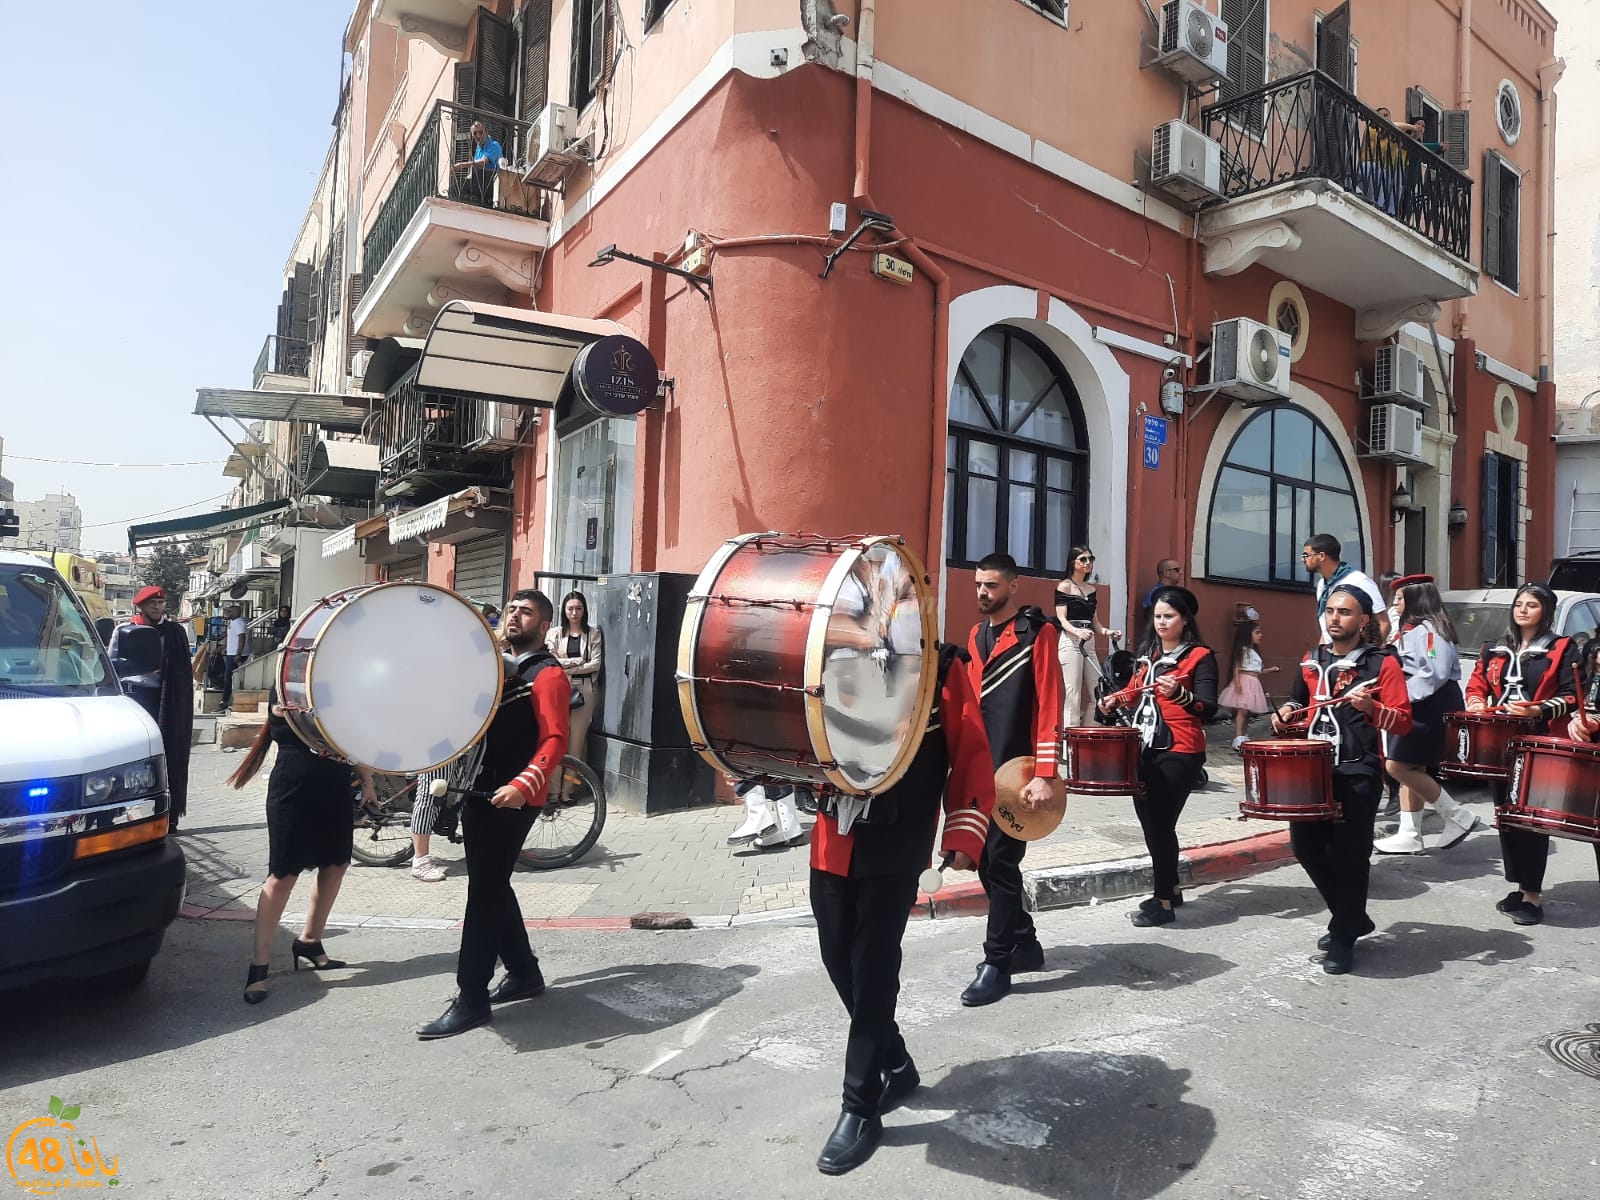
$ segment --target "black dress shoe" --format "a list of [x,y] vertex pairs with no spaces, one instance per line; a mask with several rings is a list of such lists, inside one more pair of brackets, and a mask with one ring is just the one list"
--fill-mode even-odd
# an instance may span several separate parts
[[1325,958],[1322,965],[1324,972],[1331,975],[1340,975],[1348,973],[1353,968],[1354,956],[1353,943],[1332,940],[1330,936]]
[[512,1002],[541,995],[545,991],[546,985],[541,973],[537,970],[530,976],[520,976],[508,972],[500,983],[490,990],[488,1000],[491,1005]]
[[[1149,897],[1139,903],[1139,911],[1148,912],[1163,907],[1161,900],[1154,897]],[[1175,893],[1170,903],[1174,909],[1183,905],[1184,899],[1182,893]]]
[[983,1006],[997,1002],[1009,993],[1011,986],[1010,974],[991,964],[986,962],[980,965],[973,981],[960,995],[962,1006],[973,1007]]
[[897,1070],[886,1070],[881,1073],[882,1087],[879,1110],[880,1114],[889,1112],[901,1105],[921,1084],[920,1076],[912,1060],[908,1057],[903,1065]]
[[1161,905],[1158,901],[1154,908],[1147,909],[1142,908],[1132,915],[1132,925],[1142,928],[1163,926],[1172,923],[1176,920],[1175,908],[1168,908]]
[[1036,972],[1044,969],[1044,952],[1041,944],[1036,940],[1031,942],[1020,944],[1014,948],[1011,960],[1011,973],[1021,973]]
[[[1317,948],[1323,951],[1327,951],[1333,941],[1331,933],[1326,933],[1318,939]],[[1370,935],[1376,931],[1376,925],[1369,919],[1366,927],[1356,938]]]
[[1497,910],[1503,913],[1510,913],[1517,910],[1523,904],[1523,896],[1520,888],[1511,891],[1500,901],[1496,905]]
[[868,1118],[843,1111],[817,1161],[818,1170],[827,1175],[841,1175],[866,1162],[872,1155],[882,1135],[881,1119],[875,1116]]
[[438,1019],[417,1029],[417,1037],[422,1040],[435,1040],[453,1036],[490,1022],[492,1013],[488,1004],[475,1005],[465,1002],[458,996]]
[[1541,905],[1536,905],[1523,900],[1518,906],[1509,910],[1509,914],[1514,924],[1521,926],[1530,926],[1540,924],[1543,917],[1543,910]]

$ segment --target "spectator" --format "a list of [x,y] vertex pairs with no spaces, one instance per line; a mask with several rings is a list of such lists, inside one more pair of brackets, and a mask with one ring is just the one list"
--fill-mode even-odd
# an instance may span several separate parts
[[233,699],[233,678],[235,670],[242,664],[246,656],[247,627],[239,606],[231,605],[224,611],[227,619],[225,640],[222,693],[222,709],[224,713],[230,711]]
[[1380,643],[1388,643],[1390,628],[1384,598],[1376,583],[1366,574],[1341,560],[1342,546],[1336,537],[1325,533],[1312,536],[1303,546],[1302,561],[1304,568],[1313,579],[1317,604],[1318,623],[1324,645],[1330,641],[1325,614],[1329,594],[1335,586],[1346,585],[1359,588],[1368,596],[1379,627]]
[[1098,591],[1090,582],[1096,558],[1089,546],[1077,546],[1072,548],[1068,577],[1059,584],[1054,597],[1056,615],[1062,626],[1058,647],[1058,657],[1063,675],[1064,725],[1069,728],[1089,724],[1093,710],[1095,686],[1101,676],[1095,650],[1095,635],[1100,634],[1114,641],[1121,641],[1121,630],[1102,626],[1097,615]]
[[503,155],[501,144],[489,135],[483,122],[475,119],[470,128],[470,136],[473,147],[472,159],[453,164],[453,172],[467,175],[459,190],[459,198],[487,207],[493,206],[495,182]]
[[1156,581],[1146,594],[1142,607],[1144,612],[1148,614],[1153,605],[1156,592],[1163,587],[1171,587],[1182,586],[1182,571],[1180,561],[1165,557],[1157,563],[1155,569]]
[[279,607],[278,611],[271,628],[271,634],[275,644],[281,646],[288,635],[294,624],[290,606],[284,605]]
[[492,629],[498,629],[500,618],[500,610],[495,604],[484,604],[482,611],[484,618]]
[[591,719],[602,666],[603,644],[601,630],[590,625],[586,599],[580,591],[572,590],[563,597],[560,623],[552,626],[546,638],[546,646],[572,680],[575,706],[571,710],[568,752],[579,759],[587,758],[587,734]]

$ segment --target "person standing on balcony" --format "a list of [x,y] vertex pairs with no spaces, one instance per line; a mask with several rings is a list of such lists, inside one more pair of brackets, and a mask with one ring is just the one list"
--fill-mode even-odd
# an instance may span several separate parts
[[470,128],[470,135],[473,151],[472,159],[453,164],[454,173],[467,175],[459,189],[459,198],[486,207],[493,205],[495,179],[503,156],[501,144],[489,135],[483,122],[475,119]]
[[107,650],[125,691],[149,712],[161,731],[170,797],[170,831],[175,833],[185,813],[194,709],[189,641],[181,625],[165,619],[167,601],[163,589],[153,585],[140,590],[134,598],[135,612],[130,621],[115,628]]

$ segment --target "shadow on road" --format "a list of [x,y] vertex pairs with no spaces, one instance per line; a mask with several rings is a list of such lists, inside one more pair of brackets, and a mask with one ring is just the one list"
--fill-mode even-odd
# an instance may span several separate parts
[[1164,1194],[1194,1169],[1216,1138],[1216,1122],[1211,1110],[1182,1100],[1191,1073],[1147,1055],[1068,1052],[1042,1052],[960,1066],[917,1095],[916,1103],[884,1131],[883,1147],[925,1145],[928,1164],[992,1184],[1015,1187],[1058,1200],[1142,1200]]
[[1120,987],[1133,991],[1164,991],[1220,975],[1238,965],[1216,955],[1179,949],[1155,940],[1141,943],[1103,944],[1090,947],[1054,947],[1046,952],[1045,972],[1067,972],[1054,978],[1032,974],[1015,977],[1012,990],[1021,995],[1101,987]]
[[1358,945],[1355,974],[1366,977],[1388,979],[1407,979],[1440,971],[1448,963],[1473,962],[1485,966],[1496,966],[1523,958],[1532,953],[1533,945],[1529,937],[1512,929],[1479,929],[1429,923],[1401,921],[1390,925],[1383,931],[1386,936],[1361,941]]

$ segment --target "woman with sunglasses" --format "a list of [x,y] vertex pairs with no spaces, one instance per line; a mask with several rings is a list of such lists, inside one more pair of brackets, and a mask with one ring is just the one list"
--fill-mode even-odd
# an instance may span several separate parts
[[[1507,630],[1501,645],[1484,644],[1466,690],[1466,710],[1473,713],[1498,708],[1513,716],[1538,718],[1537,733],[1543,734],[1551,724],[1565,729],[1567,715],[1578,707],[1578,675],[1581,665],[1581,649],[1569,639],[1555,634],[1553,628],[1558,602],[1554,592],[1541,583],[1526,583],[1515,593]],[[1519,925],[1536,925],[1542,921],[1541,894],[1550,839],[1548,835],[1503,827],[1499,830],[1505,878],[1518,886],[1495,906]],[[1504,786],[1498,788],[1497,805],[1505,804]]]
[[1096,558],[1088,546],[1076,546],[1071,550],[1069,575],[1055,591],[1055,613],[1062,627],[1062,635],[1058,641],[1058,656],[1063,676],[1063,727],[1070,727],[1090,723],[1095,686],[1100,676],[1094,639],[1096,634],[1115,640],[1121,640],[1122,632],[1101,626],[1097,619],[1098,591],[1090,582]]

